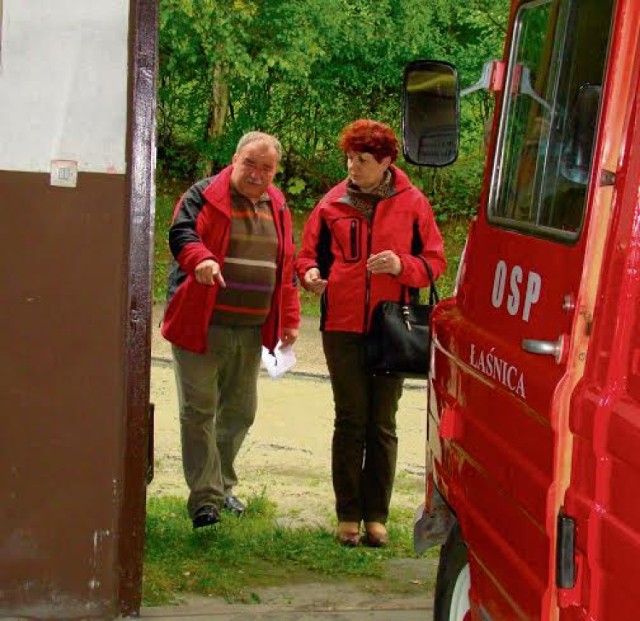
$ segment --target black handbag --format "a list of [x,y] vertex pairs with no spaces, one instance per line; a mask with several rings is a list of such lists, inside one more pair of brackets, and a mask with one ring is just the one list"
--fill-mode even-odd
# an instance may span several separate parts
[[367,340],[366,356],[368,369],[371,374],[412,378],[427,378],[429,373],[431,340],[429,323],[432,310],[439,299],[430,268],[425,261],[431,284],[428,304],[419,304],[417,288],[410,290],[409,298],[406,302],[407,292],[406,287],[402,288],[401,301],[382,301],[377,305],[372,314]]

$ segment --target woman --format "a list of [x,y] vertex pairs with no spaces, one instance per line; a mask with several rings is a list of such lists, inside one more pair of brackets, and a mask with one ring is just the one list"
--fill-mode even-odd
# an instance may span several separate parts
[[402,390],[402,379],[390,377],[370,377],[365,367],[365,337],[373,309],[381,300],[400,300],[402,287],[426,287],[430,282],[424,261],[428,262],[435,278],[443,271],[445,264],[442,240],[427,199],[393,163],[398,156],[398,142],[392,128],[371,120],[357,120],[343,130],[339,144],[347,159],[348,177],[329,191],[316,206],[304,227],[302,246],[295,266],[304,288],[321,295],[321,326],[324,352],[331,379],[335,408],[334,432],[332,446],[332,473],[338,523],[336,534],[340,543],[355,547],[360,541],[360,527],[364,521],[364,542],[373,546],[384,546],[388,541],[386,526],[397,458],[396,413]]

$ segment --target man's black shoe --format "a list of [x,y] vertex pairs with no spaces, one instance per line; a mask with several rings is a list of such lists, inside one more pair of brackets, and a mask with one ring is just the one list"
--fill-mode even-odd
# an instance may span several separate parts
[[218,511],[215,506],[209,505],[205,505],[196,511],[192,520],[193,529],[196,529],[213,525],[219,522],[219,516]]
[[245,506],[236,496],[232,495],[226,495],[224,501],[224,509],[231,512],[237,516],[241,516],[245,511]]

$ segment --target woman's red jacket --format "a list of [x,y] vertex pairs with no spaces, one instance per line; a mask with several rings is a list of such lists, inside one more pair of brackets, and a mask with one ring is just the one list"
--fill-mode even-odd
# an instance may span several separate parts
[[[304,275],[310,268],[319,267],[322,278],[328,279],[328,285],[323,296],[321,330],[366,333],[373,309],[382,300],[400,300],[403,286],[411,288],[429,287],[430,281],[424,262],[428,262],[435,279],[442,273],[446,266],[442,239],[427,199],[409,180],[405,173],[394,166],[394,193],[376,204],[371,221],[351,205],[346,190],[346,180],[331,189],[320,201],[311,214],[304,228],[301,247],[296,262],[296,268],[300,281],[304,283]],[[402,266],[401,272],[397,277],[386,274],[369,274],[366,269],[367,257],[385,250],[391,250],[399,256]]]

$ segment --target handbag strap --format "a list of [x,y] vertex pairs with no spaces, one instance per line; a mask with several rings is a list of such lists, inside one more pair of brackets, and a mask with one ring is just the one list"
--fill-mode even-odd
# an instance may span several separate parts
[[[430,284],[429,304],[433,305],[439,302],[439,297],[431,268],[427,261],[422,256],[418,256],[425,266],[429,278]],[[405,304],[407,288],[409,291],[409,303],[415,304],[419,303],[419,288],[408,288],[404,285],[402,285],[400,302]]]
[[430,299],[429,297],[430,304],[434,304],[439,302],[439,295],[436,287],[435,282],[431,268],[429,264],[423,257],[419,257],[423,262],[425,266],[430,282]]

